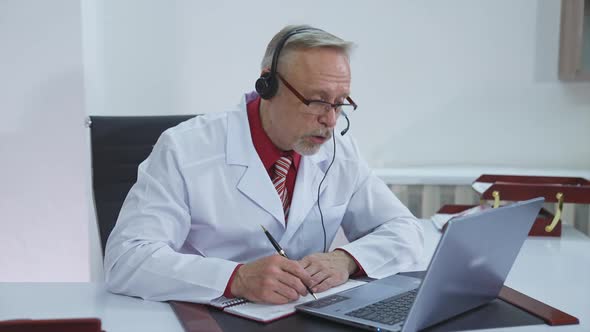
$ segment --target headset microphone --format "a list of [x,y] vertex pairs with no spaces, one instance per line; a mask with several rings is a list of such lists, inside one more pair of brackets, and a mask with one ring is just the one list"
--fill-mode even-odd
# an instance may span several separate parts
[[350,127],[350,122],[345,112],[342,111],[343,116],[344,115],[347,125],[346,123],[346,128],[341,131],[341,136],[344,136],[348,131]]

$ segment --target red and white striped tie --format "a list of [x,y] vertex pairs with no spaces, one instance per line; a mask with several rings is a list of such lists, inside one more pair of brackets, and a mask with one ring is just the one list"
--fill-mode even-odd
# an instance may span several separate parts
[[290,167],[292,160],[290,156],[283,156],[274,164],[272,181],[275,188],[281,200],[286,221],[288,215],[289,209],[289,202],[286,184],[286,177]]

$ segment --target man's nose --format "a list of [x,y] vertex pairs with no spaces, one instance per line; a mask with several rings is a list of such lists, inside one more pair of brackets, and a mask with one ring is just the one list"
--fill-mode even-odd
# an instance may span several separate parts
[[319,119],[320,123],[321,123],[328,128],[333,129],[336,125],[339,114],[333,107],[328,107],[327,112],[326,110],[325,114],[321,115]]

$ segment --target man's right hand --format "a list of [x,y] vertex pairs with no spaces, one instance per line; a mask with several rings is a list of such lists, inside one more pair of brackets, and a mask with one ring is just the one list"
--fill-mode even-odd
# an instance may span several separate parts
[[311,285],[311,276],[298,262],[290,260],[279,255],[265,257],[250,263],[242,265],[237,271],[231,286],[231,291],[234,296],[238,297],[242,297],[254,302],[277,304],[283,304],[297,300],[300,296],[304,296],[308,293],[304,284]]

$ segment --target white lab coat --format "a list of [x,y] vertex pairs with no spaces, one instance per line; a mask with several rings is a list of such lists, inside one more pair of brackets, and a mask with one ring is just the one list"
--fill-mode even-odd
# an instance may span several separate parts
[[[261,229],[260,224],[268,229],[293,260],[323,250],[323,234],[317,202],[318,186],[332,158],[333,144],[330,139],[315,155],[302,157],[299,167],[288,220],[285,224],[281,201],[252,143],[244,98],[238,110],[198,116],[164,132],[149,157],[139,166],[137,182],[129,192],[106,247],[105,264],[106,283],[111,291],[152,300],[177,300],[206,303],[222,294],[237,263],[245,263],[276,253]],[[405,270],[419,259],[423,248],[422,229],[418,221],[381,180],[371,173],[350,134],[343,137],[336,133],[336,158],[321,188],[320,201],[329,246],[341,225],[351,243],[341,246],[359,262],[370,277],[379,278]]]

